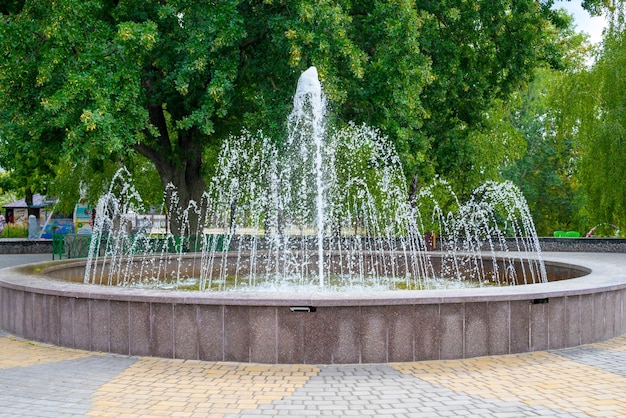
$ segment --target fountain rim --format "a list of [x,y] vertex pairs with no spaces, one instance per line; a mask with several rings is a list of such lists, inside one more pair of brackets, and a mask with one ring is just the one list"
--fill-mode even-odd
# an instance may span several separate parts
[[536,299],[595,293],[626,288],[626,274],[623,269],[605,265],[591,257],[581,257],[579,252],[575,260],[562,256],[545,254],[543,258],[547,266],[551,265],[574,268],[587,274],[579,277],[547,283],[511,286],[456,289],[372,291],[338,292],[216,292],[179,290],[142,289],[70,282],[49,277],[45,273],[49,268],[79,267],[85,264],[86,260],[64,260],[36,263],[0,269],[0,281],[4,287],[16,290],[25,290],[42,294],[91,299],[156,303],[161,302],[186,304],[258,306],[315,306],[319,307],[346,306],[365,306],[498,301]]

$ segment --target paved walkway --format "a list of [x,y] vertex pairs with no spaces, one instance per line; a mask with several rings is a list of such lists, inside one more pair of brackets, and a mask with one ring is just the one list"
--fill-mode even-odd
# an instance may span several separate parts
[[323,416],[430,417],[459,416],[482,417],[521,417],[538,416],[551,417],[626,416],[626,335],[606,342],[572,349],[462,360],[393,364],[324,366],[294,365],[264,365],[171,360],[94,353],[29,342],[0,332],[0,417],[135,416],[187,416],[210,417],[267,416]]
[[[95,353],[30,342],[0,331],[0,417],[24,417],[188,416],[211,417],[268,416],[335,416],[424,417],[462,416],[481,417],[551,417],[626,416],[626,335],[605,342],[569,349],[461,360],[363,365],[320,366],[302,365],[267,365],[171,360]],[[5,258],[16,256],[0,256],[0,265],[12,264]],[[18,264],[25,261],[21,258],[12,260]]]

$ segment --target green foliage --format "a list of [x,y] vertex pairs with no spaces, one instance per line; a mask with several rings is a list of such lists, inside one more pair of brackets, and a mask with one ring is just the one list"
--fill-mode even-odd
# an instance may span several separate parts
[[[562,10],[556,10],[554,19],[560,23],[551,29],[551,35],[557,44],[567,52],[561,56],[557,70],[546,68],[536,70],[534,80],[524,88],[515,93],[507,104],[510,125],[521,135],[525,146],[521,158],[505,160],[501,170],[502,176],[518,185],[526,198],[534,220],[537,231],[540,235],[552,235],[553,231],[574,229],[582,231],[586,228],[586,214],[582,209],[585,197],[580,189],[575,165],[576,153],[571,136],[558,135],[554,124],[559,115],[559,110],[553,107],[550,98],[552,89],[559,85],[565,72],[577,71],[584,67],[590,48],[585,36],[575,32],[572,28],[573,19]],[[507,132],[504,128],[497,132]]]
[[199,199],[221,141],[249,126],[280,142],[298,75],[311,64],[317,66],[325,91],[333,105],[333,116],[378,127],[393,143],[409,176],[419,173],[427,182],[438,172],[450,179],[461,190],[468,190],[493,173],[500,160],[511,158],[519,151],[518,140],[506,126],[504,115],[509,94],[529,80],[535,67],[542,61],[558,66],[562,50],[549,34],[558,18],[542,3],[533,0],[486,2],[455,0],[448,1],[314,0],[217,1],[209,4],[184,0],[155,1],[61,0],[52,3],[31,0],[5,3],[0,21],[0,139],[0,157],[5,168],[37,189],[45,189],[56,178],[83,178],[96,195],[104,186],[99,176],[112,172],[118,161],[138,152],[150,160],[158,172],[161,187],[171,182],[178,188],[181,200]]
[[217,161],[222,169],[216,172],[210,185],[209,194],[214,207],[209,208],[210,216],[214,217],[211,224],[224,228],[237,226],[262,230],[267,227],[270,221],[267,211],[275,193],[270,185],[277,173],[278,155],[274,144],[260,132],[254,134],[244,131],[241,135],[228,137],[217,154]]
[[433,182],[426,187],[422,188],[416,198],[414,204],[417,209],[416,213],[420,219],[418,221],[423,231],[432,231],[439,235],[443,232],[442,228],[451,218],[453,213],[457,213],[461,205],[455,193],[448,181],[436,177]]
[[579,210],[582,197],[578,189],[578,183],[575,176],[575,167],[573,163],[575,152],[571,138],[558,136],[554,128],[554,111],[550,108],[547,94],[550,86],[558,82],[559,74],[546,70],[539,73],[535,81],[529,85],[529,89],[518,94],[519,100],[514,113],[514,124],[525,139],[527,147],[524,157],[507,165],[502,170],[503,177],[512,181],[520,187],[529,205],[538,235],[549,236],[556,230],[585,229]]
[[151,163],[140,155],[128,156],[123,160],[107,159],[89,160],[85,159],[77,160],[62,160],[55,170],[56,176],[50,181],[49,190],[50,195],[55,196],[59,202],[56,207],[56,211],[66,213],[72,213],[75,204],[80,201],[92,204],[95,208],[102,190],[107,190],[114,175],[122,166],[127,168],[133,181],[133,186],[143,198],[143,202],[147,210],[151,205],[159,207],[163,204],[163,188],[160,183],[158,174]]
[[3,199],[5,198],[0,197],[0,201],[2,204],[11,202],[16,200],[12,198],[15,191],[19,189],[19,184],[16,183],[15,178],[11,176],[8,172],[4,171],[0,171],[0,196],[11,195],[8,199]]
[[5,227],[0,234],[0,238],[28,238],[28,228],[22,225],[14,224],[6,224]]
[[624,144],[626,140],[626,104],[624,100],[626,93],[626,34],[623,30],[605,36],[601,55],[589,75],[589,85],[597,94],[589,105],[595,107],[592,114],[587,113],[581,117],[579,135],[581,157],[580,166],[581,180],[589,196],[590,211],[599,220],[616,224],[622,229],[626,229],[626,161],[624,157]]
[[[393,148],[378,130],[364,125],[358,126],[351,124],[333,131],[330,139],[331,147],[335,150],[331,169],[336,182],[329,192],[329,203],[331,216],[335,221],[335,232],[342,228],[350,233],[365,233],[370,236],[390,236],[405,233],[408,228],[400,223],[406,220],[408,202],[406,200],[406,184],[397,155],[393,152]],[[391,230],[392,227],[405,228],[404,230]]]
[[485,126],[491,124],[491,108],[497,107],[496,100],[508,100],[508,96],[530,80],[536,67],[543,63],[558,64],[556,59],[562,51],[550,33],[553,27],[551,21],[560,22],[550,10],[548,5],[531,0],[488,2],[454,0],[450,1],[420,1],[417,6],[430,13],[424,24],[422,46],[424,53],[431,58],[434,81],[425,88],[422,100],[429,117],[424,122],[423,134],[432,141],[432,150],[430,154],[431,173],[437,172],[449,179],[462,196],[466,195],[485,179],[477,162],[488,145],[481,146],[478,141],[480,137],[484,138]]
[[[182,193],[202,181],[202,148],[217,149],[216,145],[231,132],[239,132],[244,125],[266,129],[270,134],[281,132],[297,76],[312,63],[319,67],[328,96],[338,105],[338,112],[362,113],[361,118],[389,124],[389,130],[407,139],[421,117],[418,94],[427,77],[427,62],[417,47],[420,19],[410,2],[366,2],[357,4],[325,1],[220,1],[209,7],[200,3],[181,1],[133,1],[123,2],[62,0],[51,4],[29,1],[0,20],[0,39],[5,59],[0,66],[0,103],[3,114],[0,126],[7,169],[28,178],[36,167],[45,168],[48,181],[60,160],[102,160],[134,149],[151,160],[159,171],[162,183],[174,182]],[[362,30],[375,22],[377,31],[370,37]],[[19,148],[19,158],[9,154],[9,150]],[[387,110],[380,112],[373,103],[379,103]],[[40,152],[45,143],[45,158]]]
[[558,111],[558,134],[563,138],[572,138],[576,152],[577,176],[586,195],[585,208],[591,224],[607,223],[616,225],[619,229],[624,230],[626,226],[626,161],[624,157],[624,139],[626,135],[626,110],[624,100],[626,93],[625,73],[626,63],[626,35],[623,28],[618,25],[613,27],[604,37],[602,48],[599,52],[593,67],[572,73],[566,77],[554,93],[553,105]]

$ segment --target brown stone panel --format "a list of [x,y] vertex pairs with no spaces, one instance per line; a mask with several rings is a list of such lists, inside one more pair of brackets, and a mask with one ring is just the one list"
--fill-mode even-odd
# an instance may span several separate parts
[[612,298],[613,298],[612,307],[613,308],[612,312],[606,314],[611,315],[612,325],[612,332],[610,338],[621,335],[621,291],[616,290],[611,292]]
[[612,337],[614,336],[618,336],[622,334],[621,330],[622,326],[621,320],[622,296],[621,290],[612,291],[613,301],[612,308],[613,306],[613,311],[608,314],[612,316],[612,327],[613,333]]
[[360,326],[361,308],[357,307],[335,307],[336,321],[338,333],[334,350],[332,363],[360,363],[360,349],[361,345],[360,336]]
[[0,329],[8,330],[9,328],[7,324],[8,319],[10,314],[9,307],[8,290],[5,288],[0,286]]
[[441,329],[440,318],[440,305],[415,305],[414,323],[415,347],[415,361],[428,360],[436,360],[440,359],[440,333]]
[[510,353],[514,354],[519,353],[528,352],[530,345],[530,302],[527,300],[521,300],[519,301],[511,301],[510,304],[511,309],[510,322],[510,339]]
[[278,346],[277,351],[278,359],[278,363],[288,364],[301,363],[305,362],[304,330],[306,320],[310,317],[315,317],[316,312],[293,312],[287,307],[279,307],[277,310],[277,342]]
[[13,297],[14,291],[10,289],[6,288],[0,288],[0,295],[2,299],[0,299],[0,306],[2,321],[0,324],[0,329],[2,329],[13,333],[14,331],[15,309]]
[[110,312],[110,351],[114,353],[130,355],[130,306],[129,302],[117,301],[111,301],[109,306]]
[[7,300],[8,300],[6,295],[7,291],[4,287],[0,286],[0,329],[7,329],[5,322],[6,319],[9,312],[7,308]]
[[594,342],[595,334],[595,324],[594,301],[594,294],[585,294],[580,296],[581,308],[581,344],[586,344]]
[[174,358],[174,305],[169,303],[151,303],[150,320],[151,327],[150,340],[150,351],[151,355],[164,358]]
[[606,293],[602,292],[593,294],[594,304],[593,302],[594,322],[593,328],[594,326],[593,342],[600,341],[605,339],[606,329],[606,313],[607,309],[606,304]]
[[248,306],[224,306],[224,361],[250,362],[250,311]]
[[489,349],[489,314],[487,302],[471,302],[465,304],[465,319],[464,336],[465,340],[464,349],[464,358],[470,358],[488,355]]
[[60,318],[59,297],[52,295],[44,295],[44,306],[43,310],[44,314],[44,334],[42,341],[47,343],[59,345],[61,322]]
[[567,346],[566,342],[567,338],[567,328],[568,324],[567,320],[566,297],[558,297],[556,298],[550,298],[548,306],[549,316],[548,330],[549,334],[549,349],[555,349],[562,348]]
[[339,339],[339,330],[337,320],[338,313],[336,309],[331,307],[320,307],[314,312],[304,318],[304,351],[305,349],[304,363],[309,364],[332,364],[334,351]]
[[530,350],[532,351],[545,350],[549,348],[549,319],[548,321],[549,313],[549,303],[534,303],[530,300]]
[[441,304],[440,316],[441,332],[441,338],[440,353],[441,359],[456,359],[463,358],[464,352],[464,308],[464,304]]
[[0,328],[1,329],[11,332],[15,332],[15,303],[13,297],[15,291],[7,288],[0,288],[0,294],[2,298],[0,301],[0,309],[2,312],[2,320]]
[[14,332],[14,319],[15,315],[14,304],[11,296],[12,296],[14,291],[6,288],[2,288],[2,299],[0,307],[3,313],[2,329],[10,332]]
[[277,308],[275,307],[250,307],[250,362],[271,363],[273,364],[277,362]]
[[66,347],[74,347],[73,328],[73,306],[74,298],[59,297],[59,302],[60,328],[59,340],[59,344]]
[[224,316],[225,306],[198,305],[197,323],[198,329],[198,353],[200,360],[221,361],[225,360]]
[[73,309],[72,332],[74,340],[74,344],[73,347],[84,350],[91,350],[90,312],[90,299],[78,299],[74,299]]
[[616,327],[615,309],[616,301],[616,292],[612,291],[606,292],[605,309],[605,332],[602,339],[608,339],[614,337],[618,335]]
[[199,359],[199,340],[198,305],[186,305],[176,304],[174,308],[174,358],[183,359]]
[[17,291],[12,291],[11,299],[11,303],[12,313],[14,317],[12,325],[12,329],[16,334],[20,336],[24,335],[25,303],[24,304],[25,295],[23,291],[19,291],[15,290]]
[[33,294],[32,329],[33,336],[29,338],[44,342],[45,338],[46,328],[46,314],[45,295],[41,294]]
[[388,361],[393,362],[405,362],[414,360],[414,355],[415,307],[411,305],[403,306],[390,306],[387,308],[388,326]]
[[110,352],[111,330],[111,326],[110,301],[106,300],[91,300],[90,308],[91,350],[95,351]]
[[144,302],[131,302],[129,305],[129,333],[131,337],[130,339],[129,350],[131,355],[144,356],[153,355],[150,351],[151,347],[151,314],[150,303]]
[[388,311],[386,307],[382,306],[374,306],[370,307],[361,307],[360,326],[361,358],[361,362],[366,363],[380,363],[388,361],[388,331],[389,327],[388,320]]
[[581,344],[581,299],[579,295],[566,297],[566,325],[565,346],[569,347],[573,346],[577,346]]
[[615,315],[620,318],[619,329],[619,334],[626,334],[626,289],[622,289],[619,293],[619,303],[614,308],[619,312]]
[[497,301],[495,302],[488,302],[488,355],[495,355],[510,354],[510,326],[511,322],[510,313],[510,305],[509,301]]
[[24,293],[24,297],[23,304],[24,302],[23,317],[23,331],[22,336],[27,339],[35,339],[34,330],[33,318],[34,300],[34,294],[29,292]]
[[614,302],[614,310],[612,314],[613,320],[614,321],[613,325],[614,335],[617,336],[622,335],[622,290],[617,290],[613,292]]

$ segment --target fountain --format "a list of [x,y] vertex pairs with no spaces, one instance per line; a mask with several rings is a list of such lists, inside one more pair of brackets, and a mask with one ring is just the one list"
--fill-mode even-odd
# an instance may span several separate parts
[[[128,214],[140,211],[141,199],[133,189],[124,171],[119,172],[98,205],[90,258],[84,279],[87,283],[138,286],[196,287],[201,290],[239,290],[272,291],[312,289],[319,291],[341,291],[437,288],[443,286],[475,286],[546,282],[546,274],[530,213],[520,191],[510,183],[488,183],[476,190],[470,202],[461,205],[450,188],[440,181],[422,190],[415,202],[409,202],[404,173],[392,145],[375,129],[350,123],[343,127],[326,127],[326,103],[315,67],[310,67],[299,79],[287,128],[288,134],[283,148],[279,149],[261,133],[232,136],[223,144],[218,160],[218,171],[202,201],[184,208],[170,206],[167,212],[181,221],[188,236],[166,234],[159,239],[148,228],[136,228]],[[444,254],[434,257],[426,252],[425,225],[438,232]],[[447,190],[446,200],[456,201],[455,211],[446,212],[435,196],[435,188]],[[185,222],[191,210],[200,221],[198,231],[192,231]],[[517,242],[509,243],[504,235],[516,236]],[[489,262],[482,261],[489,253]]]
[[[244,132],[225,141],[218,160],[220,168],[201,202],[166,209],[181,224],[183,233],[177,237],[167,230],[156,233],[147,223],[130,221],[143,211],[142,202],[123,170],[119,172],[98,205],[89,259],[61,261],[0,270],[0,328],[26,338],[67,347],[124,354],[200,360],[275,363],[362,363],[462,358],[568,347],[606,339],[626,332],[626,278],[621,267],[578,256],[578,267],[563,257],[544,262],[525,201],[513,184],[489,182],[478,188],[467,202],[460,202],[443,180],[421,190],[415,202],[408,201],[404,175],[394,150],[375,128],[354,125],[326,126],[325,101],[314,67],[300,77],[284,149],[260,133]],[[190,230],[189,216],[201,219],[198,230]],[[423,239],[431,230],[438,234],[437,241]],[[474,283],[472,288],[458,288],[458,283]],[[191,283],[196,290],[185,290]]]

